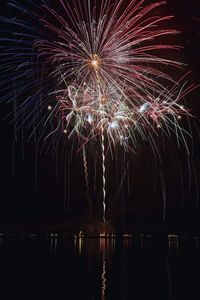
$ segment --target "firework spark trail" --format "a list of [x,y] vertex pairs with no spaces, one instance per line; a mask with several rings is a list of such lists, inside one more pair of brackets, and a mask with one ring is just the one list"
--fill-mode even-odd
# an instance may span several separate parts
[[89,191],[88,176],[88,172],[87,161],[86,154],[85,145],[83,148],[83,155],[84,169],[84,173],[86,186],[87,196],[89,195]]
[[[101,136],[101,141],[102,159],[102,187],[103,197],[102,201],[103,207],[103,218],[104,226],[105,227],[106,220],[106,176],[105,157],[105,143],[104,128],[102,120],[102,115],[100,120],[101,126],[100,124]],[[104,103],[107,100],[103,97],[105,96],[102,94],[101,82],[100,81],[98,69],[97,70],[98,65],[98,61],[96,60],[97,58],[95,57],[93,61],[93,65],[94,65],[97,83],[100,101],[99,105],[100,107],[100,111],[102,110]],[[104,230],[106,229],[104,228]]]
[[64,203],[63,201],[64,207],[64,211],[66,210],[67,194],[67,187],[68,189],[67,182],[67,170],[69,162],[68,160],[67,162],[67,150],[65,150],[64,157]]
[[86,193],[89,204],[89,213],[90,217],[92,217],[93,211],[92,206],[92,202],[90,198],[89,191],[89,185],[88,170],[87,160],[85,146],[83,146],[83,157],[84,171],[85,183],[86,189]]
[[102,125],[101,130],[101,140],[102,156],[102,178],[103,184],[102,188],[103,194],[103,220],[105,226],[106,218],[106,176],[105,159],[105,146],[104,129]]

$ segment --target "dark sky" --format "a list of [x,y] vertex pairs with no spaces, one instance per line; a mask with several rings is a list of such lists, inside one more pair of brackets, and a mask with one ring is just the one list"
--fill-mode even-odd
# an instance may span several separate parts
[[[20,226],[27,228],[31,225],[42,227],[51,226],[75,230],[82,224],[93,223],[99,223],[101,219],[101,169],[97,165],[96,192],[94,192],[94,157],[92,157],[92,149],[88,150],[89,164],[90,195],[92,199],[95,219],[88,221],[88,200],[85,192],[82,157],[81,153],[77,153],[71,143],[63,156],[58,153],[58,158],[52,157],[44,152],[40,154],[40,147],[37,153],[37,166],[36,162],[36,152],[34,141],[27,142],[28,134],[25,127],[23,134],[19,131],[17,141],[13,145],[13,124],[9,125],[6,121],[1,121],[1,159],[0,163],[1,181],[0,212],[0,227],[8,226],[13,227]],[[107,216],[108,222],[118,229],[134,230],[137,228],[146,230],[151,229],[159,231],[163,224],[163,211],[162,188],[160,178],[154,183],[151,159],[147,149],[144,145],[140,154],[136,156],[132,154],[126,154],[126,162],[129,162],[129,174],[125,178],[125,183],[119,194],[117,188],[120,183],[126,163],[123,162],[122,150],[116,148],[116,162],[107,157]],[[162,154],[164,171],[167,189],[166,223],[171,230],[198,230],[199,224],[199,208],[197,190],[199,185],[200,157],[200,150],[198,132],[200,122],[192,120],[192,130],[194,135],[191,165],[191,188],[188,188],[189,176],[185,153],[178,151],[172,152],[169,145]],[[181,54],[188,65],[188,70],[192,70],[192,79],[195,84],[200,83],[200,4],[198,0],[168,0],[166,8],[169,14],[176,15],[172,25],[183,32],[179,39],[185,47]],[[196,115],[199,116],[199,88],[188,99]],[[11,107],[2,103],[1,110],[3,115],[9,112]],[[183,178],[181,183],[179,168],[182,169]],[[196,171],[196,177],[193,168],[194,166]]]

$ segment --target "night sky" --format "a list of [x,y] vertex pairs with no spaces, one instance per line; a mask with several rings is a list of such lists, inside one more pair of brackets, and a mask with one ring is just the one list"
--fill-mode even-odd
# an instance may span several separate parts
[[[13,142],[13,125],[2,119],[12,110],[12,105],[1,103],[1,141],[0,170],[1,174],[0,219],[0,228],[33,228],[42,229],[51,228],[76,231],[82,228],[97,228],[102,219],[101,198],[101,187],[100,166],[97,167],[96,188],[94,193],[94,164],[93,149],[88,149],[89,165],[90,194],[93,204],[94,216],[89,220],[89,213],[88,200],[85,193],[84,174],[81,152],[77,153],[76,145],[70,144],[64,153],[58,152],[57,157],[41,152],[42,145],[39,145],[39,150],[35,148],[34,140],[27,141],[30,133],[26,128],[18,132],[17,141]],[[198,194],[198,187],[200,193],[200,149],[199,132],[200,128],[198,118],[200,110],[199,88],[187,97],[188,106],[192,108],[196,117],[191,120],[193,143],[189,142],[192,149],[191,162],[191,188],[188,187],[189,177],[187,161],[185,150],[176,150],[176,143],[166,142],[165,149],[161,152],[166,183],[167,191],[166,218],[163,222],[163,209],[162,186],[159,177],[159,169],[157,169],[157,175],[153,177],[152,158],[147,145],[141,145],[141,151],[136,155],[129,153],[125,153],[125,163],[123,159],[123,149],[116,147],[115,159],[107,158],[107,219],[110,227],[131,232],[138,231],[198,231],[200,223],[200,214]],[[181,53],[182,60],[188,65],[187,70],[192,70],[191,80],[196,84],[200,84],[200,4],[198,0],[167,0],[166,12],[175,16],[172,24],[174,28],[183,31],[178,37],[177,44],[182,44],[184,48]],[[129,166],[129,174],[126,174],[124,183],[121,192],[117,190],[127,162]],[[183,177],[181,184],[180,167],[182,171]],[[2,0],[2,13],[5,8]],[[162,144],[162,138],[158,142]],[[97,155],[96,159],[102,159]]]

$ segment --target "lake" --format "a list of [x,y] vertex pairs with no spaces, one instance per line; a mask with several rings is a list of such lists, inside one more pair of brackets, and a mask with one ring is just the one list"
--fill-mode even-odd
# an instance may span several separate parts
[[87,299],[132,299],[137,300],[146,299],[188,299],[192,300],[200,299],[200,269],[199,236],[179,236],[175,235],[155,236],[140,234],[131,236],[119,237],[114,236],[105,238],[89,237],[75,237],[62,233],[0,233],[0,293],[7,295],[1,299],[18,299],[22,297],[40,299]]

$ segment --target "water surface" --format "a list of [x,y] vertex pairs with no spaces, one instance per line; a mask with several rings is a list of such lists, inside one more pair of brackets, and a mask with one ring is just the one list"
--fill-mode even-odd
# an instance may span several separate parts
[[80,238],[66,237],[61,234],[49,234],[0,235],[0,263],[1,287],[0,292],[6,295],[6,299],[19,299],[24,296],[28,299],[33,296],[37,299],[87,299],[134,299],[138,300],[145,299],[157,299],[161,300],[170,299],[200,299],[200,292],[199,288],[200,274],[199,236],[189,236],[163,238],[139,235],[132,238]]

